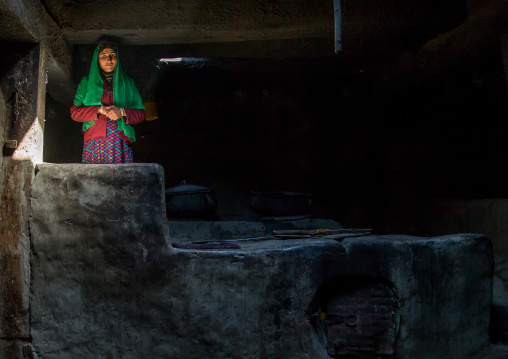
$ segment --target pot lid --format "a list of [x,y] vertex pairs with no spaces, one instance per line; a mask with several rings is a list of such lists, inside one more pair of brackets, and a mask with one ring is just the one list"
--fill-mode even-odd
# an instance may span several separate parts
[[182,185],[177,186],[166,189],[165,193],[168,194],[181,194],[200,193],[208,193],[212,192],[212,189],[206,187],[195,185],[182,184]]

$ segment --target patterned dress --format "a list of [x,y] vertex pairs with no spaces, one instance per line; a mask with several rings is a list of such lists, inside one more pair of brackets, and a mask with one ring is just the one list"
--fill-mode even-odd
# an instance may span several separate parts
[[84,143],[82,157],[82,163],[89,164],[102,164],[125,163],[133,163],[133,153],[132,148],[129,142],[122,140],[118,127],[117,121],[108,119],[106,127],[106,140],[100,139],[87,141]]

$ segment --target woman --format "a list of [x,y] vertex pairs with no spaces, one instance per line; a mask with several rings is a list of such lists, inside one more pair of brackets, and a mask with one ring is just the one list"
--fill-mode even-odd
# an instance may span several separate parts
[[110,42],[101,42],[95,50],[90,69],[89,75],[83,78],[79,84],[71,111],[71,116],[74,121],[83,122],[84,142],[82,157],[82,163],[133,163],[132,144],[135,140],[135,133],[131,125],[142,122],[145,118],[144,106],[139,93],[132,79],[123,73],[120,64],[116,45]]

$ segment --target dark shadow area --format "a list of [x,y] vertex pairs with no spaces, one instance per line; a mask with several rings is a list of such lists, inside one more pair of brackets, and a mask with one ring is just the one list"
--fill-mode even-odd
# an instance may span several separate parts
[[4,40],[0,40],[0,47],[2,48],[2,52],[0,64],[0,74],[4,74],[20,61],[25,58],[30,51],[36,44],[16,41]]
[[357,359],[392,358],[395,353],[398,331],[398,311],[399,305],[393,284],[383,279],[353,275],[334,277],[321,284],[308,307],[307,314],[312,325],[318,337],[327,348],[328,353],[331,357]]
[[[504,159],[508,150],[504,123],[508,115],[508,90],[503,78],[502,58],[499,49],[454,72],[406,82],[394,81],[383,72],[385,64],[363,58],[354,63],[351,58],[331,57],[270,59],[252,58],[188,58],[160,61],[150,56],[140,62],[140,54],[146,54],[152,46],[123,51],[122,68],[135,79],[144,99],[154,98],[160,119],[136,125],[137,140],[134,146],[134,162],[160,163],[165,169],[166,189],[182,182],[212,188],[217,194],[219,219],[246,219],[251,213],[249,206],[252,191],[284,191],[312,194],[312,216],[337,220],[346,227],[373,228],[377,233],[390,232],[390,210],[418,206],[422,199],[435,196],[461,199],[507,197],[508,166]],[[81,134],[64,109],[50,100],[47,107],[72,123],[67,126],[47,124],[45,154],[55,153],[53,162],[80,161]],[[92,47],[88,45],[76,48],[74,74],[77,81],[87,71]],[[60,150],[51,149],[51,141],[65,147],[65,159],[58,159]],[[65,136],[59,133],[53,136],[50,131],[67,131]],[[60,141],[73,141],[67,146]]]
[[71,120],[70,113],[70,108],[54,100],[49,93],[46,96],[46,116],[43,155],[44,162],[55,163],[81,163],[81,153],[83,146],[83,135],[81,130],[82,124]]

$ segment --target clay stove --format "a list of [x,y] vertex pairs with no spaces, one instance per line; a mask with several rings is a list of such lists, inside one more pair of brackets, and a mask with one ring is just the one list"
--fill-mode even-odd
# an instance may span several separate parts
[[31,191],[32,281],[31,309],[33,348],[42,358],[203,358],[272,359],[386,358],[401,359],[476,358],[489,343],[488,331],[492,288],[492,253],[490,241],[482,235],[462,234],[428,238],[401,235],[379,236],[373,235],[345,238],[340,241],[323,238],[276,239],[239,241],[239,249],[182,250],[172,249],[165,209],[163,168],[153,164],[113,165],[41,164]]

